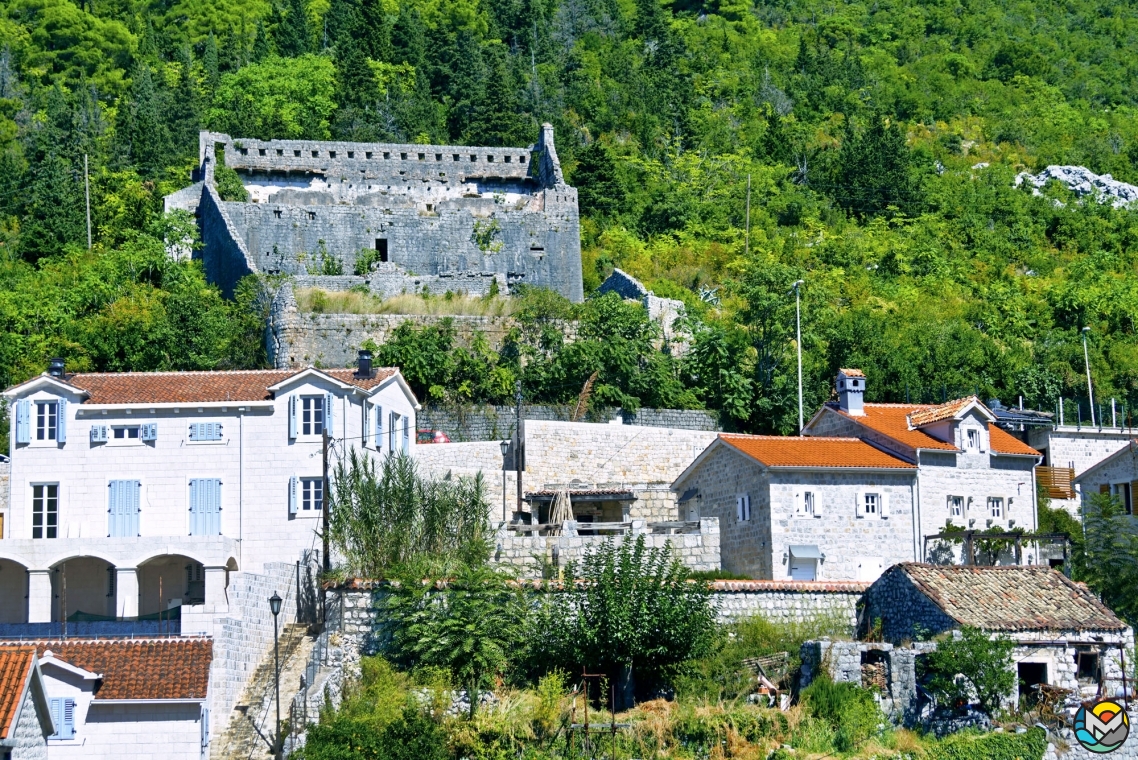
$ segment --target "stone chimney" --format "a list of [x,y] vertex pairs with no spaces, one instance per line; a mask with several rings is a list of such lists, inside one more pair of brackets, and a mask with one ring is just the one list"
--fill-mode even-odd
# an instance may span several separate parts
[[863,405],[866,380],[864,373],[859,369],[840,369],[838,374],[836,383],[840,409],[852,416],[865,416]]

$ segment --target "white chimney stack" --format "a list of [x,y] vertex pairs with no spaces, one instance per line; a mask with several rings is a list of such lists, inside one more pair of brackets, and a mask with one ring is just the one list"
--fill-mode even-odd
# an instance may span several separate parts
[[840,409],[852,416],[865,416],[863,405],[866,377],[860,369],[840,369],[836,381]]

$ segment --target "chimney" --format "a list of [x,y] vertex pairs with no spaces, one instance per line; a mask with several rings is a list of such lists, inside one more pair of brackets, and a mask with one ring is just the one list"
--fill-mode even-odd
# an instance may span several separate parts
[[65,359],[58,357],[49,360],[48,370],[47,371],[50,376],[62,379],[65,373]]
[[358,350],[358,367],[354,377],[361,378],[369,378],[373,376],[372,367],[372,352],[368,350]]
[[858,369],[840,369],[836,381],[840,409],[852,416],[865,416],[863,404],[866,381],[864,373]]

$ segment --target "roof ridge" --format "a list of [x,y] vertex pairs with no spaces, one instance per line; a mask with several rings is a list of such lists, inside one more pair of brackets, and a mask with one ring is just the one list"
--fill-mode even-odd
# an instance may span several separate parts
[[768,440],[791,441],[795,440],[812,441],[841,441],[864,442],[862,438],[858,437],[834,436],[810,436],[800,435],[796,436],[784,435],[751,434],[735,433],[719,433],[719,437],[732,438],[741,438],[749,440]]

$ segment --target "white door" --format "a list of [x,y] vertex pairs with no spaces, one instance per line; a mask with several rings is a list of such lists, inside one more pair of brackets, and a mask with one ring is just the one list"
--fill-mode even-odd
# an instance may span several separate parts
[[884,562],[883,557],[863,557],[856,557],[857,581],[871,582],[876,581],[884,571]]
[[804,581],[812,581],[816,579],[816,559],[810,559],[791,557],[790,562],[790,576],[791,580]]

